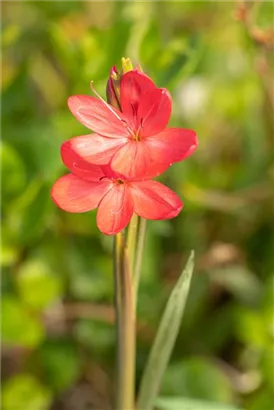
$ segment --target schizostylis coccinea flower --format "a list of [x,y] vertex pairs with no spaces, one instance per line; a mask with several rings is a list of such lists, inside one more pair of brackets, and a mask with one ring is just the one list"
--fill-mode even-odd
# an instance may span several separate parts
[[182,209],[183,204],[179,197],[171,190],[159,182],[145,180],[139,181],[133,178],[128,178],[113,171],[109,165],[104,166],[89,164],[78,156],[66,143],[61,148],[61,154],[64,164],[70,169],[71,173],[61,177],[57,180],[53,186],[51,194],[54,201],[60,208],[68,212],[77,213],[83,213],[94,209],[98,207],[97,220],[97,226],[104,233],[108,235],[113,235],[124,229],[128,224],[134,212],[145,219],[159,220],[157,219],[168,219],[176,217]]
[[75,117],[88,128],[94,131],[94,134],[80,136],[70,139],[67,143],[74,152],[84,160],[92,164],[103,165],[110,163],[112,169],[128,178],[149,179],[161,174],[172,164],[185,159],[194,152],[198,144],[196,133],[192,130],[179,128],[167,128],[171,114],[172,102],[169,92],[164,88],[157,88],[153,81],[141,71],[135,69],[122,74],[119,80],[119,105],[111,106],[98,96],[75,95],[68,99],[68,106]]

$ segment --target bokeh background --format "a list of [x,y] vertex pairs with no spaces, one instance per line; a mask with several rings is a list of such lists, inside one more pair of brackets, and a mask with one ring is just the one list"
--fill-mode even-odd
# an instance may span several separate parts
[[191,249],[196,250],[196,267],[184,320],[160,393],[163,410],[182,410],[182,397],[218,402],[249,410],[269,410],[273,408],[274,379],[273,270],[274,241],[273,226],[273,76],[273,4],[269,2],[84,2],[80,1],[38,2],[2,2],[2,233],[2,410],[73,410],[110,409],[114,386],[115,334],[113,320],[112,238],[101,235],[96,227],[95,212],[79,215],[67,214],[56,208],[49,195],[52,183],[65,172],[58,151],[63,140],[89,132],[69,113],[66,101],[71,94],[90,94],[89,84],[92,79],[97,90],[103,97],[110,67],[115,64],[119,67],[121,57],[131,57],[161,86],[169,89],[173,97],[172,125],[195,129],[198,133],[200,145],[196,153],[185,162],[173,166],[160,178],[184,199],[185,209],[175,221],[149,221],[138,309],[138,341],[137,378],[139,382],[158,323],[171,289],[179,275]]

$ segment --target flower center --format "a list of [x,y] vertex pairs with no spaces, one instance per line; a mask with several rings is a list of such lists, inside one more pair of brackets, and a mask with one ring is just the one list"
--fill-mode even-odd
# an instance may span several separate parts
[[141,138],[139,134],[139,130],[134,134],[133,139],[133,140],[138,142],[141,141]]
[[141,122],[136,132],[134,133],[133,138],[134,141],[141,141],[141,139],[140,132],[142,127],[144,126],[142,124],[143,122],[141,118]]
[[119,185],[123,184],[125,182],[121,179],[117,179],[115,182]]

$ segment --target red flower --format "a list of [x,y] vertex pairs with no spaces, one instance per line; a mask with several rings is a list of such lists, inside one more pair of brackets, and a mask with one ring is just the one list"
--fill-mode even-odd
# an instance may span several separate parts
[[64,144],[61,150],[62,161],[73,172],[58,179],[53,186],[51,194],[54,201],[60,208],[68,212],[77,213],[87,212],[98,207],[97,220],[98,228],[104,233],[108,235],[113,235],[122,230],[126,227],[134,213],[146,219],[168,219],[176,217],[182,209],[183,204],[179,197],[172,191],[161,183],[154,181],[139,181],[132,179],[126,178],[112,171],[109,165],[101,166],[90,164],[82,159],[72,150]]
[[92,164],[103,165],[110,163],[113,170],[124,175],[129,178],[149,179],[162,173],[173,163],[183,160],[193,153],[198,144],[196,133],[192,130],[177,128],[166,128],[170,118],[172,101],[169,92],[165,89],[156,87],[152,80],[143,73],[137,70],[132,70],[122,75],[120,81],[120,102],[121,111],[98,98],[82,95],[73,96],[69,98],[68,103],[70,110],[77,119],[88,128],[93,130],[96,134],[81,136],[72,139],[64,143],[72,150],[82,158]]

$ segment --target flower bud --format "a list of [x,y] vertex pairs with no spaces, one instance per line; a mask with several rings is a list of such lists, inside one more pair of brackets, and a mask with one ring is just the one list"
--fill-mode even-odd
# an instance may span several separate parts
[[107,100],[109,104],[120,110],[120,79],[121,77],[118,72],[116,67],[114,66],[113,66],[110,71],[110,75],[107,84],[106,90]]
[[131,58],[124,58],[124,56],[121,60],[122,65],[122,69],[121,73],[124,74],[129,71],[132,71],[134,68],[132,63],[130,59]]
[[122,68],[120,74],[115,66],[113,66],[110,71],[110,75],[107,84],[106,90],[107,100],[109,104],[118,109],[121,110],[120,103],[120,84],[122,76],[126,73],[135,69],[139,71],[143,71],[139,65],[138,65],[134,68],[133,64],[129,58],[124,58],[124,56],[121,60],[121,62]]

